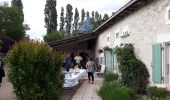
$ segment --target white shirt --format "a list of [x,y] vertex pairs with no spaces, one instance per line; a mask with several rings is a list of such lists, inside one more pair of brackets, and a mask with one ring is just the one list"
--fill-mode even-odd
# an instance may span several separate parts
[[78,56],[74,57],[74,61],[75,59],[77,64],[78,63],[79,64],[82,59],[82,57],[81,56]]

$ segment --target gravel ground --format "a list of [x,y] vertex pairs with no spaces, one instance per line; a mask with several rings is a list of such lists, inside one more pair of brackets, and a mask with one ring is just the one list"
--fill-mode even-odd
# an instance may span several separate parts
[[13,92],[13,88],[11,83],[8,81],[7,77],[4,77],[0,88],[0,100],[16,100],[16,98]]

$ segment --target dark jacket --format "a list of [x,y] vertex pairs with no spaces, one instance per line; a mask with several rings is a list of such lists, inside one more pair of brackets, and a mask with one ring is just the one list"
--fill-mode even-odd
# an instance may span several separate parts
[[3,68],[1,66],[0,68],[0,83],[2,83],[2,77],[5,77],[5,73]]

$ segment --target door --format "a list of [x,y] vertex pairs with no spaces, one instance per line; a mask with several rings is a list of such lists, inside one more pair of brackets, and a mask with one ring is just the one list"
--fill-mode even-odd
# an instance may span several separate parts
[[112,72],[113,70],[113,51],[109,50],[111,51],[105,51],[105,62],[106,68],[106,72]]

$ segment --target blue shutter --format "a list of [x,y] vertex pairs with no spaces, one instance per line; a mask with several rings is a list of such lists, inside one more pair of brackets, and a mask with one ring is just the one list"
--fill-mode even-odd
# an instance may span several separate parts
[[162,45],[161,43],[156,43],[158,44],[153,44],[152,49],[152,65],[153,69],[152,67],[153,76],[154,77],[152,77],[154,82],[157,83],[161,83],[162,73],[162,53],[161,49]]

